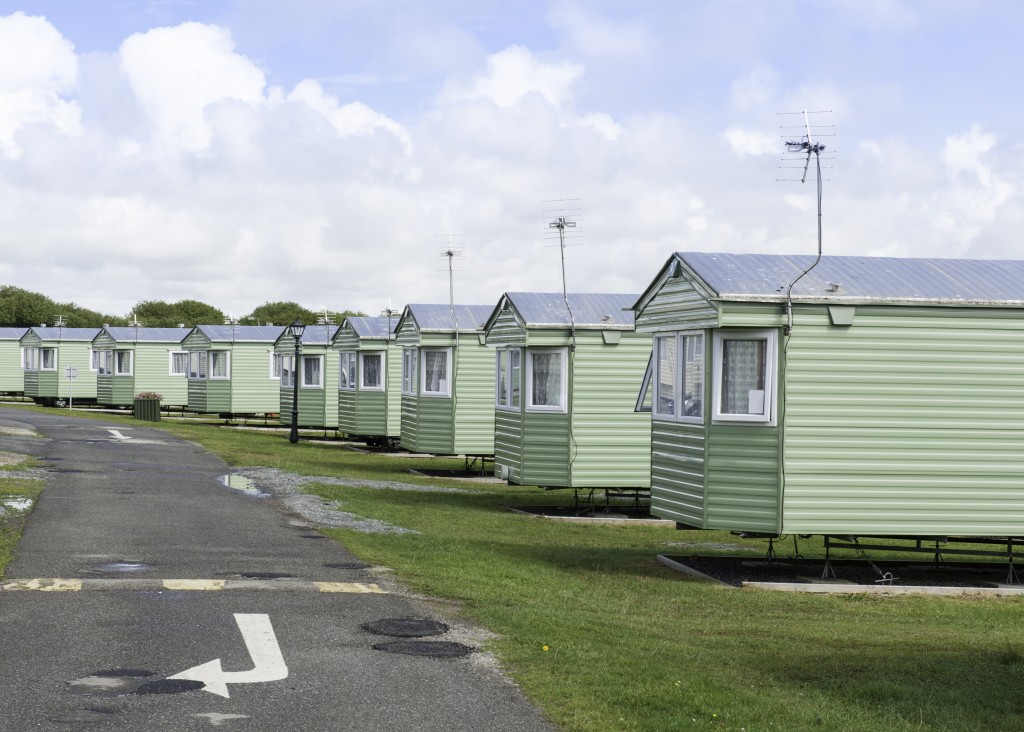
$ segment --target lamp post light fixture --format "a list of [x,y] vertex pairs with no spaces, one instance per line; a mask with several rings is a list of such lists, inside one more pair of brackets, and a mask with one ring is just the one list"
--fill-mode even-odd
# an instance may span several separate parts
[[298,442],[298,412],[299,380],[301,339],[305,329],[305,325],[298,318],[287,328],[293,338],[295,346],[295,352],[292,370],[293,390],[293,399],[291,417],[291,426],[289,440],[293,444]]

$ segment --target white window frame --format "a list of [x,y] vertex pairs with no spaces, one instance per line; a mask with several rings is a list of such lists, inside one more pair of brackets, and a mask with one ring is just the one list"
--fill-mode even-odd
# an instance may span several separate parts
[[[44,371],[55,371],[58,369],[57,356],[57,348],[39,348],[39,370]],[[52,366],[45,366],[45,355],[48,353],[52,354]]]
[[[769,329],[750,330],[742,329],[721,329],[714,332],[714,347],[712,417],[715,422],[740,422],[775,425],[777,416],[777,367],[778,331]],[[726,413],[721,411],[722,385],[724,374],[724,342],[731,340],[765,340],[763,414]]]
[[[208,368],[207,372],[210,380],[229,380],[231,377],[231,351],[225,350],[210,350],[208,353]],[[214,375],[214,367],[215,359],[219,355],[223,355],[225,360],[224,364],[225,366],[224,370],[225,374],[221,376]]]
[[[450,398],[453,378],[453,360],[452,347],[421,348],[418,355],[419,367],[418,372],[421,396],[431,397]],[[444,353],[446,361],[446,379],[437,391],[427,389],[426,371],[427,365],[427,354]]]
[[[189,352],[180,350],[176,351],[168,351],[168,375],[178,377],[182,376],[187,377],[190,358]],[[175,356],[185,356],[185,364],[183,369],[178,371],[174,369]]]
[[[707,363],[706,334],[702,331],[681,331],[668,333],[656,333],[653,338],[652,370],[650,381],[652,392],[651,414],[653,419],[695,424],[703,424],[707,412],[705,401],[708,374]],[[686,402],[686,382],[685,378],[687,367],[686,341],[694,338],[699,339],[701,364],[700,369],[701,378],[700,389],[700,413],[696,415],[687,415]],[[671,412],[660,411],[662,381],[660,377],[661,349],[668,342],[674,343],[676,354],[673,377],[673,407]]]
[[412,347],[404,347],[403,351],[402,374],[402,394],[415,396],[417,387],[418,357],[418,348]]
[[[526,397],[526,412],[542,412],[567,413],[568,353],[568,348],[562,347],[560,348],[525,348],[526,370],[527,374],[525,387]],[[558,405],[543,405],[533,404],[533,355],[551,354],[551,352],[560,356],[560,392]]]
[[[386,352],[382,350],[359,351],[359,364],[358,377],[359,389],[365,391],[384,391],[386,379]],[[368,372],[365,364],[367,356],[372,356],[379,357],[380,361],[379,372],[379,383],[376,385],[367,385],[365,379]]]
[[353,350],[345,350],[339,352],[339,391],[352,391],[356,390],[356,374],[357,352]]
[[101,351],[97,351],[90,347],[90,371],[98,374],[99,372],[98,355]]
[[[134,351],[130,350],[116,350],[114,353],[113,371],[115,376],[133,376],[134,358]],[[121,354],[128,354],[128,370],[124,371],[121,370]]]
[[293,379],[295,374],[294,363],[295,359],[293,354],[280,354],[280,385],[282,389],[287,388],[294,388],[294,383]]
[[282,362],[283,354],[274,352],[269,352],[269,380],[280,381],[282,369]]
[[[519,412],[522,408],[522,347],[509,347],[496,349],[495,400],[496,409]],[[512,363],[514,354],[519,359],[518,370]],[[504,375],[504,390],[502,389],[503,383],[502,379]]]
[[[324,376],[323,370],[324,364],[324,359],[323,355],[301,355],[300,362],[302,375],[300,384],[302,388],[315,389],[322,389]],[[318,363],[317,372],[318,381],[314,383],[307,382],[306,362],[316,361]]]
[[24,367],[26,371],[39,371],[39,347],[30,347],[24,349],[25,355]]

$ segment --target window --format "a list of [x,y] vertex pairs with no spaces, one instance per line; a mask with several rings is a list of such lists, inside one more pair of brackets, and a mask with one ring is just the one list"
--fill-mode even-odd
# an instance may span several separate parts
[[703,333],[685,332],[654,337],[653,378],[654,393],[652,410],[654,418],[699,422],[703,421],[703,409],[705,382],[704,339]]
[[189,356],[188,352],[170,352],[169,357],[170,361],[169,366],[169,375],[174,376],[186,376],[188,372]]
[[322,373],[323,356],[304,356],[301,358],[302,364],[302,386],[308,388],[323,388]]
[[527,409],[534,411],[565,411],[566,397],[566,367],[567,353],[566,349],[527,349]]
[[280,355],[280,379],[282,388],[290,388],[294,387],[294,356],[286,355]]
[[90,371],[100,372],[99,371],[100,354],[103,352],[90,349]]
[[189,372],[188,379],[199,380],[206,378],[206,367],[207,351],[192,351],[190,355]]
[[384,390],[384,352],[378,351],[360,352],[360,388],[364,390]]
[[24,352],[25,360],[25,370],[37,371],[39,367],[39,348],[26,348]]
[[274,353],[270,353],[270,374],[269,378],[272,380],[280,380],[281,374],[282,354]]
[[496,406],[508,409],[519,409],[521,404],[521,365],[522,351],[518,348],[509,348],[496,351]]
[[770,422],[774,420],[775,380],[774,369],[777,334],[773,331],[722,331],[715,334],[715,371],[714,418],[724,420]]
[[416,393],[417,353],[417,348],[403,348],[402,378],[402,393],[412,395]]
[[209,351],[209,377],[212,379],[225,379],[229,378],[229,351]]
[[451,376],[450,371],[451,349],[422,349],[421,380],[421,394],[433,396],[450,396]]
[[57,366],[56,359],[56,349],[52,348],[42,348],[40,351],[40,368],[43,370],[56,370]]
[[119,350],[115,352],[115,375],[132,375],[133,369],[133,351]]
[[339,390],[354,390],[356,387],[356,351],[342,351],[339,355],[340,366],[339,379]]

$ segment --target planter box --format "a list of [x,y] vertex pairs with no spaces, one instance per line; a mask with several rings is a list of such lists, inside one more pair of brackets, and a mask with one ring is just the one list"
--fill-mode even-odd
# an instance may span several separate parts
[[133,406],[133,417],[138,420],[157,422],[161,421],[160,404],[160,400],[156,399],[135,399]]

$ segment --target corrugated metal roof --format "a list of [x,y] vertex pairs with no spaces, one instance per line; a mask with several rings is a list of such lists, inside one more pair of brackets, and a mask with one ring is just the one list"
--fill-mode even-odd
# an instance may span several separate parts
[[446,304],[410,304],[406,307],[411,313],[420,331],[452,332],[457,328],[452,314],[453,310],[457,319],[459,332],[471,332],[481,330],[484,326],[493,308],[488,305],[458,305],[450,306]]
[[27,332],[28,328],[17,328],[5,327],[0,329],[0,339],[9,340],[19,340]]
[[[813,300],[940,303],[945,304],[999,305],[1024,305],[1024,260],[983,260],[838,256],[823,256],[819,264],[797,283],[792,294],[794,301]],[[785,299],[787,288],[801,273],[813,264],[815,257],[810,255],[776,255],[678,252],[675,256],[693,270],[707,286],[719,296],[728,299]]]
[[[634,324],[634,312],[622,310],[630,307],[640,295],[632,294],[568,293],[567,297],[576,328],[632,328]],[[505,294],[525,322],[526,327],[570,327],[570,320],[562,293],[540,293],[510,292]]]
[[359,338],[377,339],[385,339],[390,334],[394,334],[399,320],[399,315],[390,318],[385,317],[350,316],[345,319]]
[[42,340],[85,341],[92,341],[99,333],[101,329],[97,328],[68,328],[46,327],[34,327],[29,329],[34,333]]
[[339,329],[338,325],[331,324],[327,325],[317,324],[307,325],[300,340],[302,344],[313,345],[326,345],[330,343],[332,339]]
[[196,326],[210,341],[219,342],[275,342],[284,330],[284,326],[202,325]]
[[120,327],[107,327],[103,329],[116,341],[143,342],[179,342],[191,332],[191,328]]

